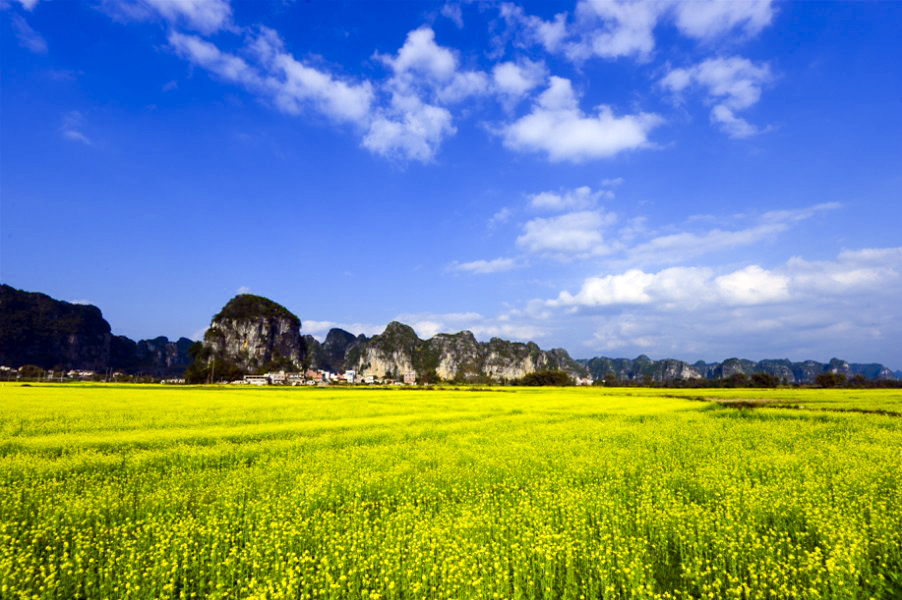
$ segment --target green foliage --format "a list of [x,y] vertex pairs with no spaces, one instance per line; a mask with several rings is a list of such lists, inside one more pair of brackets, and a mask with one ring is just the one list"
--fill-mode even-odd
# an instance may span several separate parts
[[246,320],[260,318],[282,318],[287,319],[296,327],[301,328],[300,319],[281,305],[264,297],[248,294],[241,294],[229,301],[221,311],[214,316],[213,323],[218,323],[225,320]]
[[31,364],[24,365],[18,369],[19,377],[26,379],[42,379],[45,375],[45,370],[39,366]]
[[542,370],[527,374],[514,385],[533,386],[570,386],[574,385],[574,381],[566,372],[557,370]]
[[773,388],[778,386],[780,382],[778,378],[772,374],[760,372],[756,372],[751,375],[751,380],[750,382],[753,387],[760,388]]
[[818,375],[815,379],[815,384],[821,387],[826,388],[844,387],[847,383],[847,379],[845,374],[840,373],[827,372]]

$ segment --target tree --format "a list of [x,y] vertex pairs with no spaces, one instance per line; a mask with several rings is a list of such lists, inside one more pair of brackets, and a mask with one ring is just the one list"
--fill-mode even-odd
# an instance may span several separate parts
[[41,379],[44,377],[45,373],[44,369],[39,366],[31,364],[28,364],[23,366],[18,369],[20,377],[27,379]]
[[846,385],[847,379],[845,374],[839,373],[828,372],[817,375],[815,379],[815,384],[824,388],[829,388],[842,387]]
[[753,387],[766,388],[772,388],[777,387],[779,381],[777,377],[772,374],[761,372],[752,373],[751,380]]
[[527,374],[518,382],[522,385],[529,386],[570,386],[574,385],[574,381],[566,372],[558,370],[543,370]]

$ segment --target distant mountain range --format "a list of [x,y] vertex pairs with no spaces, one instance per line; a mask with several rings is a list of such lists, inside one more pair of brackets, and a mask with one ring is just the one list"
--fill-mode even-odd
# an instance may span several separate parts
[[266,298],[245,294],[234,297],[213,319],[202,343],[183,338],[173,342],[164,337],[137,341],[114,335],[97,307],[57,301],[44,294],[17,290],[7,285],[0,285],[0,365],[14,367],[32,363],[44,368],[85,369],[100,372],[112,370],[163,377],[189,375],[201,381],[211,368],[218,378],[270,369],[321,369],[336,372],[354,370],[359,374],[398,378],[405,373],[416,373],[419,382],[444,381],[483,383],[512,381],[539,370],[563,370],[574,376],[632,382],[666,383],[676,380],[718,380],[741,374],[766,373],[786,383],[811,383],[819,374],[832,373],[876,379],[902,379],[902,371],[893,372],[879,364],[855,364],[834,358],[826,364],[814,361],[792,362],[786,359],[754,361],[735,358],[716,363],[689,363],[675,359],[653,360],[643,354],[634,359],[600,357],[575,360],[563,349],[541,350],[536,344],[505,341],[497,338],[481,343],[468,331],[420,339],[412,328],[396,321],[389,324],[383,333],[370,337],[332,328],[322,343],[309,335],[301,335],[301,320],[282,306]]
[[7,285],[0,285],[0,366],[16,367],[31,364],[47,369],[73,369],[105,372],[109,369],[131,373],[138,373],[161,377],[180,376],[192,361],[187,351],[194,342],[184,337],[172,343],[165,336],[136,342],[124,336],[112,335],[110,326],[97,307],[60,301],[43,294],[17,290]]

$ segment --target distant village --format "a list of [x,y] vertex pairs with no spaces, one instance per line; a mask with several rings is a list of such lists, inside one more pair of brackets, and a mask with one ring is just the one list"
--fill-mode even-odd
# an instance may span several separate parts
[[[347,370],[342,373],[335,373],[320,369],[309,369],[303,372],[291,372],[281,371],[252,375],[246,375],[241,379],[230,381],[218,381],[210,383],[233,385],[264,386],[316,386],[345,385],[417,386],[416,372],[412,371],[404,372],[399,379],[377,377],[373,375],[361,376],[354,370]],[[15,381],[19,380],[56,382],[77,381],[113,382],[136,381],[136,378],[120,371],[112,371],[101,373],[89,370],[45,370],[32,366],[15,368],[0,365],[0,381]],[[186,383],[185,378],[153,378],[152,381],[163,384],[182,385]],[[592,377],[576,377],[574,383],[579,386],[590,386],[594,384]]]

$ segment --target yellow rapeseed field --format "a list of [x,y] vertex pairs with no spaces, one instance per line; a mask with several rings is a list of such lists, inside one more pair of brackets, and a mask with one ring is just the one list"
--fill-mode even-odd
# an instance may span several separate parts
[[[6,386],[0,388],[0,599],[84,598],[487,599],[897,599],[902,597],[902,417],[902,395],[897,391],[732,390],[728,392],[598,389],[393,390],[184,388],[156,386]],[[714,401],[738,397],[765,406],[745,409]],[[880,409],[884,414],[836,411]]]

